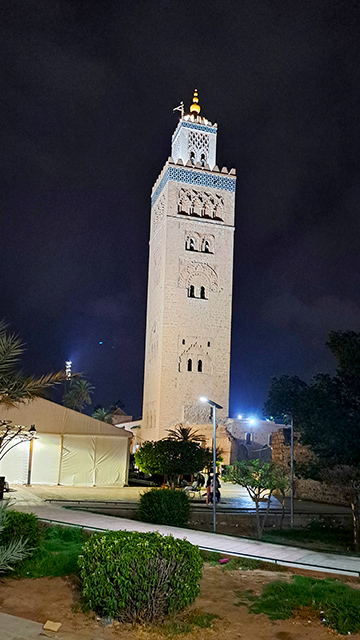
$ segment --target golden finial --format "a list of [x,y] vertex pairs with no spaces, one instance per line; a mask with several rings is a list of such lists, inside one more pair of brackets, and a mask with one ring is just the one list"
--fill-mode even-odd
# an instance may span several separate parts
[[200,113],[201,108],[199,104],[198,105],[199,101],[197,89],[195,89],[193,97],[193,101],[190,107],[190,113],[192,113],[195,115]]

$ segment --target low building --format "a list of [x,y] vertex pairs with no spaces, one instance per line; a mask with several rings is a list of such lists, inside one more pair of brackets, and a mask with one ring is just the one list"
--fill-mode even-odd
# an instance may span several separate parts
[[51,485],[108,486],[124,486],[128,480],[129,456],[132,435],[131,431],[108,424],[44,399],[39,398],[29,403],[10,408],[2,407],[1,418],[5,420],[11,420],[13,424],[29,427],[34,424],[36,429],[36,436],[31,445],[29,441],[22,442],[11,449],[0,462],[0,475],[5,476],[10,484],[37,484]]

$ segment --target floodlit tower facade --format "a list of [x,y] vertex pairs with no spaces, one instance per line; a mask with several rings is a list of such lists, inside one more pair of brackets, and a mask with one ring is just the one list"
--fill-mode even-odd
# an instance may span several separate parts
[[167,436],[166,430],[178,423],[202,424],[209,421],[209,409],[199,402],[199,396],[208,396],[224,407],[217,415],[220,419],[228,416],[232,288],[235,193],[235,170],[224,167],[220,170],[216,164],[217,125],[200,116],[199,98],[196,90],[189,114],[185,114],[182,105],[180,120],[172,138],[171,153],[152,190],[147,312],[143,415],[141,434],[143,440],[156,440]]

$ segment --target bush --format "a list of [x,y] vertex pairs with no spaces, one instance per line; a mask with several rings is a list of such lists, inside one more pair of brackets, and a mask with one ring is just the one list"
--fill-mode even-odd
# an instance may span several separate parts
[[25,545],[29,548],[35,548],[39,546],[40,538],[40,532],[37,519],[35,515],[31,513],[24,513],[16,511],[7,511],[4,523],[4,527],[0,535],[0,546],[6,546],[15,540],[22,538],[22,539],[27,541]]
[[144,533],[120,531],[95,534],[85,543],[83,554],[79,557],[80,575],[82,583],[83,604],[102,616],[116,618],[124,622],[140,622],[145,623],[162,619],[166,614],[180,611],[198,596],[201,573],[202,561],[198,548],[183,540],[179,540],[169,536],[164,537],[157,533]]
[[138,518],[143,521],[157,524],[161,524],[177,526],[186,526],[190,515],[190,502],[188,496],[182,490],[158,489],[152,489],[140,496],[138,514]]

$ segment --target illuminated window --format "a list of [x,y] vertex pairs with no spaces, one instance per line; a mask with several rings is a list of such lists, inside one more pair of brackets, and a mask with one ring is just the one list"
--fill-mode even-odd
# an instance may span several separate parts
[[206,299],[205,291],[205,287],[203,285],[200,289],[200,298],[202,299]]
[[195,296],[195,289],[194,285],[190,285],[189,290],[189,297],[190,297],[194,298]]
[[202,360],[198,360],[198,369],[197,367],[198,372],[202,372]]
[[187,366],[187,370],[191,372],[192,370],[192,359],[188,359]]

